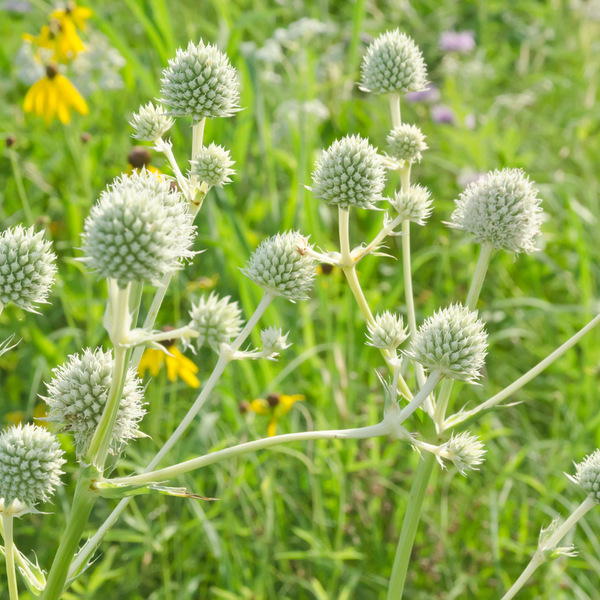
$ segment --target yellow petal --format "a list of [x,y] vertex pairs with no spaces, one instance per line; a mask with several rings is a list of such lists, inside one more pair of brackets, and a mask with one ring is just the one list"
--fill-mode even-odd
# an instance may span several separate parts
[[57,109],[58,99],[58,91],[56,87],[52,85],[48,85],[45,112],[44,116],[46,124],[49,124],[53,119]]
[[80,114],[87,115],[89,111],[88,107],[84,99],[70,81],[64,76],[59,74],[55,78],[59,87],[61,94],[63,94],[68,104],[73,106]]
[[57,108],[58,116],[60,120],[63,124],[68,124],[70,121],[70,109],[63,98],[59,95],[57,104]]
[[278,422],[278,418],[274,415],[270,423],[269,424],[267,431],[268,437],[272,437],[276,435],[276,430]]
[[[167,375],[170,381],[175,382],[177,378],[178,366],[178,362],[176,358],[167,355],[165,359],[167,368]],[[171,351],[171,349],[168,350]]]
[[43,116],[44,112],[44,106],[48,84],[49,80],[47,78],[41,80],[35,99],[35,113],[39,116]]
[[200,382],[198,378],[190,371],[186,369],[180,368],[179,371],[179,377],[192,388],[197,388],[200,386]]
[[170,349],[170,351],[175,357],[180,364],[180,368],[190,371],[193,373],[197,373],[199,369],[195,364],[195,363],[183,355],[176,347],[172,346]]
[[262,415],[267,415],[270,411],[270,407],[267,401],[263,399],[254,399],[250,404],[251,410],[257,414]]
[[32,111],[34,107],[35,96],[36,96],[39,85],[42,80],[40,80],[32,85],[32,86],[28,91],[25,97],[24,102],[24,111],[28,113]]
[[153,349],[146,349],[142,357],[138,366],[138,373],[142,379],[148,369],[150,372],[151,376],[155,377],[159,374],[160,368],[164,362],[165,358],[165,355],[162,351]]
[[86,20],[93,16],[93,11],[86,7],[77,7],[72,11],[71,15],[74,22],[78,28],[82,30],[85,29],[86,24]]
[[289,412],[295,402],[302,401],[306,398],[302,395],[286,395],[282,394],[279,399],[279,403],[277,408],[281,408],[281,414],[285,414]]

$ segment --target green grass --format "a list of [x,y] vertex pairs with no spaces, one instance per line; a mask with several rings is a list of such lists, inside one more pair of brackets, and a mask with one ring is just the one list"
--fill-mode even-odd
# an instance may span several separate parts
[[[240,301],[247,318],[260,298],[260,291],[237,271],[263,236],[298,227],[318,245],[336,249],[336,215],[305,190],[317,153],[342,134],[361,133],[383,149],[390,124],[386,98],[361,93],[355,84],[367,36],[398,26],[412,35],[424,51],[431,77],[459,119],[456,126],[434,124],[425,105],[403,105],[403,119],[421,126],[430,146],[413,177],[432,190],[436,211],[426,228],[413,227],[413,271],[418,320],[450,302],[465,299],[478,248],[447,226],[462,169],[484,171],[498,167],[523,167],[538,184],[547,216],[541,251],[526,257],[495,253],[478,306],[491,334],[486,377],[481,387],[455,385],[453,407],[484,400],[528,370],[585,324],[598,309],[600,105],[591,101],[597,81],[599,24],[584,22],[565,0],[379,2],[321,0],[314,2],[128,0],[95,3],[92,27],[105,33],[126,59],[124,90],[89,97],[90,115],[64,127],[22,115],[24,88],[16,79],[13,62],[23,32],[36,32],[46,19],[40,8],[21,18],[0,13],[0,131],[18,136],[14,157],[35,223],[51,230],[59,260],[60,281],[42,315],[28,315],[10,307],[0,316],[1,340],[14,332],[22,343],[0,359],[3,414],[21,410],[30,418],[53,368],[82,347],[109,343],[101,323],[107,290],[75,261],[83,221],[100,190],[127,166],[131,113],[159,93],[160,72],[177,47],[202,37],[227,50],[241,77],[243,110],[237,117],[209,122],[204,136],[229,148],[238,170],[232,186],[211,191],[200,215],[197,248],[208,250],[174,280],[157,324],[182,324],[202,276],[218,275],[217,291]],[[297,444],[215,465],[174,482],[219,501],[205,502],[159,497],[137,498],[107,537],[98,558],[65,598],[260,600],[264,599],[371,600],[384,598],[417,456],[405,443],[376,439]],[[488,450],[483,468],[464,479],[454,469],[434,471],[409,570],[406,597],[413,599],[498,599],[529,561],[541,527],[575,507],[584,496],[562,473],[600,445],[599,377],[600,331],[595,331],[510,400],[520,404],[486,413],[468,427],[482,436]],[[382,413],[383,395],[374,370],[384,367],[377,351],[364,345],[365,325],[339,270],[329,276],[319,275],[311,302],[294,305],[277,299],[261,322],[290,328],[293,345],[277,364],[231,364],[201,415],[171,456],[175,462],[266,434],[267,419],[239,414],[238,403],[275,391],[307,396],[280,425],[282,432],[376,424]],[[581,554],[542,566],[520,599],[600,599],[600,511],[594,510],[569,539]],[[147,387],[148,410],[142,429],[152,437],[133,444],[116,471],[123,474],[147,462],[192,404],[195,392],[182,384],[170,384],[163,373]],[[260,76],[264,66],[243,53],[245,41],[262,45],[276,30],[306,15],[337,24],[337,32],[289,51],[277,85]],[[75,487],[72,482],[60,490],[48,515],[27,516],[16,524],[16,541],[23,552],[35,551],[43,567],[49,568]],[[401,261],[369,257],[358,273],[373,311],[404,310]],[[474,30],[478,50],[460,61],[485,63],[484,74],[445,74],[437,42],[440,32],[450,28]],[[8,149],[0,159],[0,213],[3,229],[28,219]],[[351,234],[354,243],[373,237],[381,221],[381,213],[354,211]],[[317,99],[327,106],[330,118],[296,120],[283,102]],[[184,165],[191,146],[190,125],[181,119],[172,134],[178,160]],[[109,514],[115,502],[100,501],[92,514],[91,531]],[[216,358],[204,350],[195,359],[205,382]],[[336,43],[340,55],[323,79],[322,55]],[[462,124],[469,113],[478,116],[474,131]],[[394,239],[389,253],[400,258],[399,239]],[[93,135],[88,145],[79,141],[83,130]],[[70,450],[67,481],[76,468]],[[148,308],[153,290],[146,291],[143,307]],[[392,174],[387,193],[399,183]],[[0,595],[8,594],[2,573]]]

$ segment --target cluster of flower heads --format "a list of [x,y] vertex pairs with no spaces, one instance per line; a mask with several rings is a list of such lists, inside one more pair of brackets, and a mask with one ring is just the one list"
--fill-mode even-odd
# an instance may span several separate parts
[[211,187],[215,186],[220,187],[231,182],[230,176],[236,172],[231,168],[234,164],[230,157],[230,153],[221,146],[211,143],[210,145],[202,147],[199,152],[191,162],[191,174],[196,177],[200,182],[204,182]]
[[134,114],[130,125],[134,128],[134,133],[132,137],[139,140],[153,142],[162,137],[174,124],[174,120],[166,114],[164,107],[160,105],[155,106],[151,101],[146,106],[141,106],[138,112]]
[[387,141],[391,156],[397,160],[411,164],[421,161],[422,154],[428,147],[425,141],[425,137],[419,128],[413,125],[407,124],[402,124],[391,130],[387,137]]
[[386,310],[383,314],[376,315],[373,323],[368,323],[368,344],[379,349],[386,349],[392,351],[396,350],[408,337],[408,329],[404,325],[402,316],[394,314]]
[[204,344],[208,344],[213,350],[218,351],[221,343],[230,343],[241,331],[243,320],[237,302],[230,302],[229,296],[220,299],[216,293],[212,292],[208,297],[202,296],[197,305],[193,304],[190,313],[191,321],[190,326],[198,332],[197,345],[200,349]]
[[389,202],[397,212],[402,219],[413,222],[419,225],[425,225],[426,220],[429,218],[432,212],[432,202],[429,190],[418,183],[406,189],[395,190],[393,198],[388,198]]

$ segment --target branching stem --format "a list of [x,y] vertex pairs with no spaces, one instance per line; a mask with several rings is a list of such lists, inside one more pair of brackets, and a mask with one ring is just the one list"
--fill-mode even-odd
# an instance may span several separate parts
[[13,521],[14,517],[11,515],[2,514],[2,518],[5,546],[5,550],[6,568],[10,600],[18,600],[18,589],[16,577],[15,560],[15,549],[13,537]]

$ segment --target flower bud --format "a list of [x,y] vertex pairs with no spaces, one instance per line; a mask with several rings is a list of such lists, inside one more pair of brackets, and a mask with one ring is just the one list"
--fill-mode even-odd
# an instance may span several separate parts
[[230,168],[235,164],[230,158],[229,150],[227,151],[221,146],[212,143],[208,146],[202,146],[199,152],[191,163],[191,174],[196,176],[202,182],[206,182],[210,187],[214,186],[223,187],[223,185],[231,182],[230,176],[236,172]]
[[199,301],[198,305],[192,305],[192,309],[189,314],[192,320],[190,326],[198,332],[197,345],[200,349],[206,342],[216,352],[222,343],[228,343],[240,333],[243,323],[240,310],[237,302],[229,302],[230,296],[220,299],[216,293],[212,292],[208,297],[202,296]]
[[[85,454],[94,435],[105,408],[112,378],[113,362],[112,352],[98,348],[94,351],[86,348],[81,355],[77,354],[71,355],[66,363],[52,370],[54,377],[47,386],[48,397],[44,398],[49,407],[48,421],[57,423],[61,431],[73,433],[78,459]],[[143,407],[143,395],[144,389],[134,370],[129,369],[126,376],[110,446],[110,453],[119,453],[127,442],[140,436],[139,423],[146,412]]]
[[427,81],[427,69],[421,51],[410,37],[396,29],[382,34],[369,46],[361,67],[362,78],[360,90],[379,94],[392,92],[403,93],[420,91],[425,88]]
[[447,377],[467,381],[473,383],[481,377],[481,371],[484,365],[487,345],[487,334],[484,328],[484,324],[477,316],[477,311],[471,311],[460,304],[454,304],[435,313],[425,321],[419,329],[412,343],[407,355],[430,370],[440,370]]
[[419,225],[423,226],[432,213],[432,203],[429,190],[419,184],[411,186],[408,190],[402,189],[395,192],[393,199],[388,198],[388,200],[402,218],[404,220],[412,221]]
[[276,355],[286,348],[290,347],[291,344],[287,343],[287,339],[289,332],[283,335],[281,328],[270,327],[267,329],[263,329],[261,332],[262,349],[265,354]]
[[310,189],[316,196],[347,211],[350,205],[362,208],[373,208],[373,203],[380,201],[385,182],[385,173],[381,157],[377,154],[377,150],[365,139],[355,135],[336,140],[329,148],[322,153],[316,164],[316,168],[312,175],[314,186]]
[[197,46],[190,42],[186,50],[178,49],[174,59],[169,60],[169,65],[163,72],[161,93],[162,97],[161,101],[169,108],[168,114],[172,116],[191,116],[195,124],[204,118],[229,117],[239,110],[239,87],[235,68],[231,66],[228,57],[211,44],[206,44],[201,40]]
[[66,462],[62,457],[64,453],[57,438],[43,427],[29,424],[23,426],[19,424],[4,431],[0,436],[0,495],[4,500],[4,507],[7,508],[15,499],[25,504],[31,509],[38,503],[48,501],[56,489],[60,484],[61,466]]
[[374,324],[367,324],[368,330],[368,345],[381,349],[386,349],[393,351],[407,339],[409,335],[407,328],[404,327],[402,316],[393,314],[390,311],[386,311],[382,314],[376,315]]
[[478,470],[477,467],[484,461],[483,457],[486,451],[478,436],[471,435],[468,431],[456,435],[452,435],[451,439],[444,445],[448,453],[448,458],[452,461],[459,472],[465,477],[467,470]]
[[133,114],[133,118],[130,124],[134,130],[133,137],[139,140],[152,142],[162,137],[174,124],[174,120],[166,114],[165,109],[160,105],[155,106],[151,101],[145,106],[141,106],[138,112]]
[[597,504],[600,504],[600,449],[598,449],[590,455],[589,455],[580,463],[576,465],[576,474],[574,478]]
[[425,141],[425,137],[419,128],[413,125],[403,124],[394,128],[388,135],[386,139],[392,157],[410,164],[421,161],[422,154],[428,147]]
[[522,251],[529,252],[535,250],[535,237],[541,234],[542,212],[541,203],[533,184],[521,169],[504,169],[489,172],[487,176],[471,183],[455,202],[456,208],[452,215],[450,226],[473,235],[477,243],[489,243],[495,248],[518,253]]
[[255,283],[271,294],[284,297],[291,301],[308,300],[308,293],[312,287],[315,274],[315,264],[313,259],[307,252],[310,247],[306,238],[298,232],[289,231],[278,234],[263,241],[251,256],[242,272]]
[[36,312],[36,304],[45,303],[54,280],[57,269],[55,265],[56,256],[51,251],[51,242],[45,240],[43,231],[36,234],[33,227],[26,229],[18,224],[15,228],[5,230],[0,235],[0,304],[5,305],[12,303],[29,312]]

